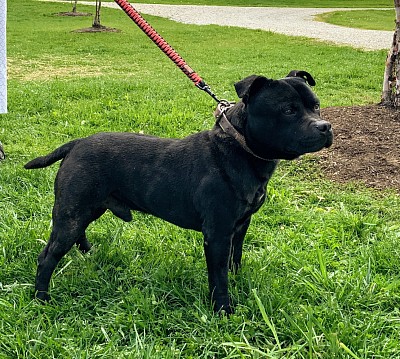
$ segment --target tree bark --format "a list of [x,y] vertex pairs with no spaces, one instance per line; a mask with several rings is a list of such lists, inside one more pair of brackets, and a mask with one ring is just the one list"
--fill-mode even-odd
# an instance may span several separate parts
[[[101,4],[101,0],[96,0],[96,10],[93,25],[93,27],[101,27],[100,18],[100,12]],[[396,1],[400,1],[400,0],[396,0]]]
[[400,0],[394,0],[394,3],[396,15],[395,25],[396,24],[391,48],[388,53],[386,60],[385,70],[384,74],[382,94],[381,103],[382,105],[394,107],[400,107],[400,59],[399,55],[400,45]]
[[75,13],[77,12],[77,0],[75,0],[73,3],[73,5],[72,12]]

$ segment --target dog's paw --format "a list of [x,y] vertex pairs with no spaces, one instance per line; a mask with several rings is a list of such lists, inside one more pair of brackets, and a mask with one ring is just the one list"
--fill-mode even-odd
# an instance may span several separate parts
[[241,263],[240,262],[238,263],[230,262],[229,265],[229,269],[234,275],[238,274],[239,271],[241,267]]
[[48,292],[42,291],[36,291],[35,294],[35,299],[37,299],[41,304],[45,304],[51,300],[51,298]]
[[231,305],[229,301],[225,301],[221,302],[216,301],[214,305],[214,312],[222,316],[224,315],[228,316],[232,314],[234,314],[234,309],[232,305]]
[[85,238],[84,238],[80,240],[76,243],[77,248],[81,251],[81,253],[85,254],[85,253],[89,252],[92,247],[92,244]]

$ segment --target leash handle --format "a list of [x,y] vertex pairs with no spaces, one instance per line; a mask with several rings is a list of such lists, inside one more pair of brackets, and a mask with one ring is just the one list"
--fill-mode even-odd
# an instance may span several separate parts
[[215,94],[211,90],[210,88],[204,81],[185,61],[162,37],[140,14],[128,1],[124,0],[114,0],[121,8],[148,37],[162,50],[191,81],[200,89],[204,91],[210,95],[214,100],[219,101]]

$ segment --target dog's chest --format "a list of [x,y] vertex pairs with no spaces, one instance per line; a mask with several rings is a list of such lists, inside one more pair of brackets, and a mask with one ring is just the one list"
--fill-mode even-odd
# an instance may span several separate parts
[[265,187],[260,187],[251,197],[249,196],[246,202],[248,204],[241,210],[243,210],[242,214],[239,217],[238,223],[242,223],[249,219],[253,214],[257,212],[265,201],[266,197],[266,191]]
[[266,188],[265,186],[261,186],[256,192],[250,205],[251,209],[253,213],[257,212],[262,205],[265,201],[266,197]]
[[250,206],[252,214],[258,211],[265,201],[267,196],[266,191],[268,182],[272,175],[279,161],[275,160],[276,161],[271,161],[263,174],[263,181],[259,182],[256,186],[255,191],[250,195],[248,195],[247,201]]
[[244,207],[243,209],[244,217],[246,217],[253,214],[258,211],[265,201],[266,197],[266,188],[267,187],[263,186],[255,190],[255,192],[249,193],[247,194],[245,203],[246,203],[245,209]]

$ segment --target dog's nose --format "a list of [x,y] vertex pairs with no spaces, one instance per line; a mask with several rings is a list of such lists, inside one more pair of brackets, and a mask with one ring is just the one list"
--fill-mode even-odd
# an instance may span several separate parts
[[324,133],[329,132],[331,129],[331,124],[329,122],[322,120],[316,122],[316,126],[318,130]]

